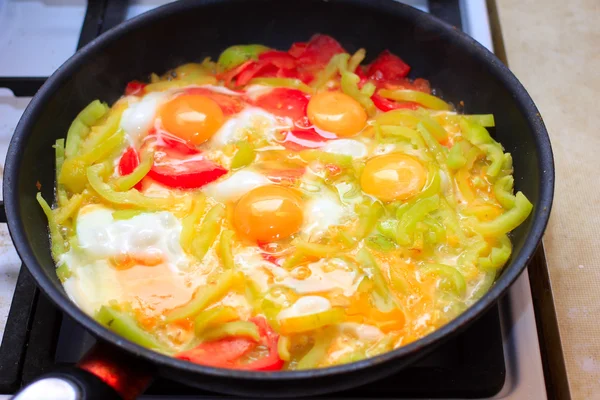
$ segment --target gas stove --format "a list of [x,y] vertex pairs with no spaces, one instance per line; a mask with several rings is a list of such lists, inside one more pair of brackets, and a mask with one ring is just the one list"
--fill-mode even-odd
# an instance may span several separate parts
[[[564,378],[562,354],[557,343],[556,323],[551,293],[548,297],[548,278],[543,250],[541,246],[529,267],[529,274],[524,273],[499,303],[465,331],[440,347],[424,359],[393,376],[353,390],[317,397],[321,399],[411,399],[418,398],[455,399],[539,399],[556,398],[557,390],[552,381]],[[170,1],[160,0],[0,0],[0,150],[0,160],[4,159],[13,130],[29,101],[50,74],[78,49],[114,25]],[[95,340],[76,323],[57,309],[38,289],[26,269],[21,267],[21,263],[10,241],[6,227],[3,223],[0,227],[0,333],[2,340],[0,347],[0,399],[8,398],[21,386],[58,366],[74,364]],[[494,2],[482,0],[406,0],[401,2],[431,13],[469,34],[490,50],[502,50],[501,36],[493,16]],[[227,396],[205,392],[159,378],[148,389],[141,399],[219,399]]]

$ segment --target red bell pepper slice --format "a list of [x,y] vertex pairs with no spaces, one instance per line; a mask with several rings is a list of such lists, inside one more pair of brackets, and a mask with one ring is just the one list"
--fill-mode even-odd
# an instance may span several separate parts
[[367,71],[367,75],[372,79],[378,81],[386,81],[398,79],[406,77],[410,70],[410,66],[405,63],[402,59],[386,50],[385,50],[372,62]]
[[149,177],[162,184],[171,188],[188,189],[199,188],[217,179],[228,172],[226,169],[210,160],[204,158],[199,150],[185,142],[165,132],[159,131],[155,131],[148,136],[153,142],[148,141],[145,143],[153,143],[155,159],[154,163],[148,174]]
[[420,107],[417,103],[411,102],[396,102],[385,98],[375,93],[371,98],[375,106],[380,110],[384,112],[397,109],[408,109],[415,110]]
[[[120,175],[125,176],[130,174],[139,166],[140,162],[139,155],[135,148],[129,147],[122,156],[119,162],[118,169]],[[135,189],[140,190],[142,189],[142,185],[140,181],[139,183],[134,186]]]
[[154,145],[155,150],[169,153],[170,155],[177,154],[178,156],[189,155],[194,155],[202,153],[197,148],[189,144],[185,141],[166,132],[160,131],[159,133],[149,134],[148,137],[155,140]]
[[262,53],[258,56],[259,63],[260,62],[273,65],[280,69],[294,69],[296,66],[296,62],[295,58],[286,52],[273,50]]
[[411,81],[405,78],[405,79],[387,81],[385,82],[380,82],[379,86],[390,90],[405,89],[419,91],[429,94],[431,93],[431,88],[430,83],[426,79],[418,78],[413,81]]
[[199,346],[176,355],[177,358],[203,365],[222,368],[249,370],[256,371],[273,371],[280,370],[284,363],[279,357],[277,348],[277,344],[279,336],[267,323],[263,317],[256,317],[249,320],[259,328],[260,340],[259,344],[268,348],[268,355],[260,359],[246,363],[242,363],[240,359],[258,345],[250,339],[244,338],[226,338],[214,341],[202,343]]
[[[310,65],[319,68],[325,66],[334,55],[345,52],[344,48],[333,37],[326,35],[318,34],[313,36],[306,46],[303,52],[297,56],[297,61],[299,65]],[[294,49],[295,53],[298,50]]]
[[235,338],[226,338],[215,341],[201,343],[201,344],[194,348],[178,354],[174,357],[198,364],[220,368],[232,368],[235,361],[251,350],[256,344],[251,339],[233,337]]
[[278,343],[279,335],[269,326],[264,317],[255,317],[250,319],[258,328],[261,340],[261,344],[267,347],[270,353],[267,356],[249,363],[245,364],[238,363],[237,367],[241,369],[257,371],[274,371],[279,370],[283,367],[284,361],[279,356],[277,347]]
[[129,96],[130,95],[138,96],[143,94],[146,84],[142,82],[134,80],[128,83],[125,89],[125,95]]
[[201,156],[197,156],[190,158],[185,158],[181,159],[168,156],[157,162],[156,160],[148,175],[154,180],[168,187],[182,189],[192,189],[199,188],[217,179],[228,172],[225,168]]
[[296,42],[294,43],[293,43],[288,52],[292,57],[297,58],[303,54],[309,44],[306,42]]
[[331,139],[322,136],[313,129],[295,129],[287,132],[285,138],[281,143],[286,148],[293,151],[299,151],[309,149],[319,148],[325,145],[326,142]]
[[223,80],[225,85],[225,86],[229,87],[233,86],[232,82],[235,77],[255,63],[253,60],[249,60],[232,69],[218,75],[218,79]]
[[276,88],[259,97],[254,101],[254,105],[280,117],[289,117],[294,121],[298,121],[302,119],[306,116],[307,108],[309,101],[305,93],[299,90],[286,88]]

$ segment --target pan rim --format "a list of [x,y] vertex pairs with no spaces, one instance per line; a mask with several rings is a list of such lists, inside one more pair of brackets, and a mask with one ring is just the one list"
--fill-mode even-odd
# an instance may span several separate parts
[[[142,25],[150,24],[165,17],[193,8],[226,3],[233,4],[244,0],[192,0],[166,4],[123,23],[101,35],[73,55],[49,78],[30,102],[17,125],[7,153],[3,185],[4,201],[10,234],[20,257],[38,284],[56,305],[98,338],[113,345],[137,358],[143,358],[161,366],[209,376],[260,381],[298,380],[338,375],[360,370],[397,359],[416,357],[425,354],[450,336],[468,325],[494,304],[521,274],[532,257],[540,242],[548,222],[554,194],[554,161],[549,137],[539,112],[526,90],[509,69],[491,52],[466,34],[431,15],[406,5],[388,0],[329,0],[333,3],[352,5],[412,19],[419,19],[427,23],[427,29],[442,31],[461,47],[466,48],[470,56],[483,60],[493,76],[514,93],[515,102],[526,118],[533,133],[541,171],[539,200],[534,211],[531,229],[521,249],[489,292],[455,319],[426,336],[414,342],[378,356],[343,365],[302,371],[257,372],[214,368],[191,363],[152,351],[127,340],[107,329],[85,313],[57,288],[38,264],[25,234],[22,222],[17,186],[22,152],[31,133],[31,127],[47,101],[58,87],[92,55],[101,51],[104,47]],[[269,0],[253,0],[257,3]],[[390,367],[390,374],[396,370]]]

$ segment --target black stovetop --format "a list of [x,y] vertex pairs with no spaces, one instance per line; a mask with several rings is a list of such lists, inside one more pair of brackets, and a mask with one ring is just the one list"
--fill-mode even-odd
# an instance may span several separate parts
[[[385,399],[422,398],[484,398],[494,396],[504,386],[506,371],[498,308],[495,307],[461,334],[448,341],[419,362],[388,378],[348,391],[328,395],[321,398],[362,398]],[[22,268],[19,277],[0,350],[0,394],[13,393],[23,385],[61,365],[72,364],[93,344],[94,339],[72,320],[61,313],[38,289],[26,269]],[[128,5],[126,0],[88,0],[88,7],[78,46],[82,46],[111,27],[123,20]],[[219,396],[163,379],[157,379],[148,389],[144,395],[168,395],[172,397],[186,397]],[[459,0],[429,0],[430,12],[461,29]],[[0,86],[10,88],[16,96],[33,96],[45,78],[22,78],[0,77]]]

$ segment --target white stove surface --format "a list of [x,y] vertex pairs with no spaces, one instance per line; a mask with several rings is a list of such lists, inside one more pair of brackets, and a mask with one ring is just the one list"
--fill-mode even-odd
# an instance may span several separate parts
[[[85,14],[87,1],[83,0],[0,0],[0,77],[45,77],[51,74],[75,52]],[[493,399],[535,400],[547,399],[528,275],[524,273],[501,302],[501,311],[507,372],[505,388]],[[5,326],[21,263],[12,244],[5,225],[0,225],[0,341],[3,336]],[[0,174],[2,174],[4,161],[11,136],[30,98],[26,97],[15,97],[10,90],[0,87]],[[487,9],[485,0],[460,0],[463,29],[487,48],[493,51],[492,41]],[[174,0],[131,0],[126,16],[130,18]],[[423,10],[428,12],[428,0],[396,0]],[[0,394],[0,400],[10,398]]]

